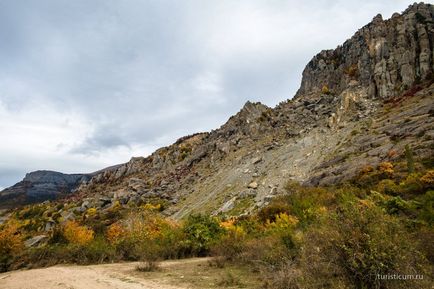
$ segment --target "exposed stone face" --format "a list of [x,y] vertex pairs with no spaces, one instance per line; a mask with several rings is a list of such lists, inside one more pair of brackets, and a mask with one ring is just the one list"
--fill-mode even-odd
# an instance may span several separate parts
[[434,6],[423,4],[413,4],[402,15],[395,13],[391,19],[384,21],[380,15],[376,16],[371,23],[362,28],[350,39],[334,50],[325,50],[321,52],[312,59],[304,70],[301,86],[297,93],[297,97],[320,93],[324,86],[337,95],[355,86],[360,86],[359,92],[373,98],[387,99],[400,94],[417,83],[432,77],[434,52],[433,48],[434,36]]

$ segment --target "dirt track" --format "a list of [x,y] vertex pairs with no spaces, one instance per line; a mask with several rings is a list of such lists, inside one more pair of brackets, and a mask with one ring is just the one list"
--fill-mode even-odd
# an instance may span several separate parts
[[[163,281],[159,282],[142,278],[135,272],[135,268],[138,263],[118,263],[116,264],[111,264],[84,266],[65,265],[39,269],[26,270],[9,272],[0,274],[0,288],[5,289],[81,289],[183,289],[188,288],[170,285]],[[174,265],[180,263],[180,261],[169,261],[161,263],[163,268],[169,268]],[[190,259],[181,261],[189,263],[203,262],[203,259]]]

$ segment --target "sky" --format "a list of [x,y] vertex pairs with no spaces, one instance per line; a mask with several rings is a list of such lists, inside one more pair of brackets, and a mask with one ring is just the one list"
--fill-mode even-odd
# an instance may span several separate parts
[[272,106],[294,95],[299,86],[303,68],[314,55],[323,49],[331,49],[342,43],[379,13],[388,18],[395,12],[402,12],[411,2],[396,0],[336,0],[273,1],[243,0],[140,0],[0,0],[0,189],[11,185],[22,179],[26,172],[43,169],[72,173],[89,172],[127,161],[134,156],[145,156],[185,135],[217,128],[240,109],[247,100],[256,101]]

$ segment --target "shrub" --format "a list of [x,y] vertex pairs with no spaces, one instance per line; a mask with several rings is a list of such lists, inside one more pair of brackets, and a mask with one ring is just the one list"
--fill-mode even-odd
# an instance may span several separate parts
[[184,225],[184,231],[186,238],[185,242],[192,254],[201,256],[205,255],[209,253],[210,246],[218,240],[223,232],[223,229],[219,225],[216,219],[208,216],[198,214],[200,215],[190,215],[186,221]]
[[275,270],[284,264],[285,262],[294,258],[294,252],[290,251],[281,236],[273,235],[269,235],[258,238],[247,239],[244,244],[244,249],[239,255],[239,260],[244,263],[251,265],[254,269],[259,270]]
[[414,173],[415,169],[414,164],[413,152],[410,146],[408,144],[406,145],[405,146],[405,154],[407,165],[408,172],[409,174]]
[[423,184],[425,187],[429,189],[434,188],[434,170],[428,170],[420,179],[420,180]]
[[395,195],[399,194],[400,190],[400,188],[393,180],[387,179],[383,179],[385,180],[382,180],[378,183],[377,188],[378,192],[385,194],[394,195]]
[[84,226],[79,225],[76,221],[67,221],[63,228],[63,234],[67,241],[71,243],[72,244],[81,245],[85,245],[92,241],[94,237],[94,231]]
[[109,242],[114,245],[117,244],[122,241],[122,239],[126,233],[124,228],[118,223],[113,223],[115,224],[110,225],[106,233],[106,237]]
[[296,217],[289,215],[285,213],[281,213],[275,217],[275,221],[273,222],[268,221],[267,225],[269,229],[273,231],[280,232],[284,232],[286,233],[292,231],[299,221]]
[[85,246],[76,246],[70,247],[73,251],[77,250],[75,257],[73,262],[81,264],[101,263],[111,261],[117,259],[115,248],[109,243],[101,236],[99,236],[88,242]]
[[145,261],[136,266],[136,270],[140,272],[153,272],[161,270],[160,263],[156,261]]
[[400,212],[405,212],[403,213],[409,212],[412,210],[412,206],[409,202],[402,199],[401,197],[397,196],[398,197],[393,197],[387,200],[384,204],[386,209],[389,214],[396,214]]
[[23,249],[24,245],[22,237],[19,231],[19,227],[16,222],[12,222],[5,225],[0,231],[0,272],[7,271],[9,266],[12,261],[12,257]]
[[414,173],[408,175],[405,180],[400,183],[400,189],[403,193],[412,194],[419,194],[424,192],[424,186],[421,181],[420,176],[419,174]]
[[[333,288],[338,286],[329,284],[331,282],[345,283],[348,288],[352,284],[357,288],[397,288],[408,286],[409,284],[391,282],[390,280],[377,280],[377,274],[408,274],[408,272],[423,272],[422,266],[426,263],[421,253],[417,250],[416,246],[400,223],[398,219],[386,214],[372,202],[345,203],[323,226],[310,229],[306,235],[306,245],[302,255],[301,266],[306,281],[312,284],[328,284]],[[417,283],[411,284],[414,288],[420,288],[421,284]]]
[[289,204],[284,203],[281,199],[273,201],[270,205],[264,207],[258,212],[258,216],[259,220],[263,223],[270,222],[274,222],[276,218],[277,215],[284,213],[288,214],[290,210]]
[[220,226],[224,228],[224,234],[211,248],[211,255],[218,257],[215,263],[220,267],[223,261],[232,261],[236,259],[243,252],[244,248],[244,244],[247,234],[241,226],[235,225],[233,220],[228,221],[220,223]]
[[374,171],[374,168],[370,165],[366,165],[362,167],[360,171],[361,174],[365,175]]
[[327,206],[331,205],[335,200],[335,195],[326,189],[322,188],[306,187],[298,190],[284,197],[284,200],[289,208],[288,215],[291,215],[297,218],[301,226],[306,226],[310,224],[319,218],[325,211]]
[[86,211],[86,215],[89,217],[93,217],[97,215],[97,209],[95,208],[90,208]]
[[321,93],[326,95],[330,95],[331,93],[331,92],[328,86],[326,85],[324,85],[321,90]]
[[430,226],[434,225],[434,190],[429,190],[431,191],[427,191],[424,195],[419,198],[419,202],[421,206],[419,213],[419,219],[423,220],[424,221]]
[[391,176],[394,174],[394,168],[392,163],[388,162],[383,162],[379,164],[378,169],[382,174],[386,174],[385,175],[390,177]]

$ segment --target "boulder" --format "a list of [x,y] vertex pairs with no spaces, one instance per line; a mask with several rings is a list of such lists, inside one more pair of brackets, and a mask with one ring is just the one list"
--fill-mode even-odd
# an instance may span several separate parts
[[26,247],[34,247],[39,245],[46,240],[47,240],[48,237],[45,235],[39,235],[34,237],[33,237],[25,241],[24,243]]

